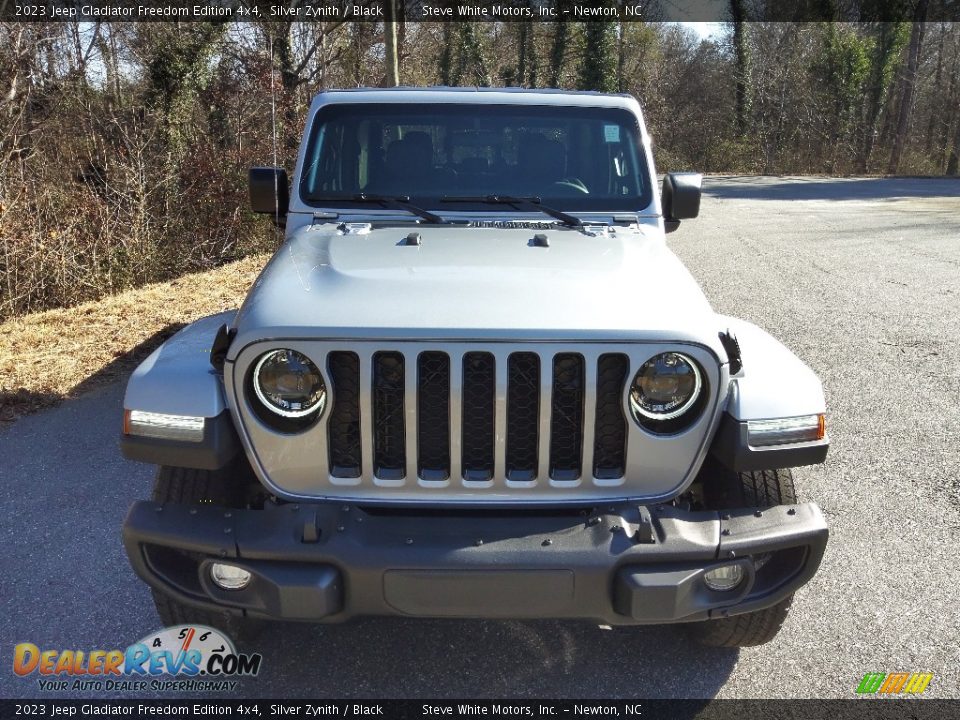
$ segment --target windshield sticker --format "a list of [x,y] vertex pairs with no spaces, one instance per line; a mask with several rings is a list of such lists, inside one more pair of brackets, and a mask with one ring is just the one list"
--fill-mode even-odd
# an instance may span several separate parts
[[604,138],[607,143],[620,143],[620,126],[613,124],[604,124]]

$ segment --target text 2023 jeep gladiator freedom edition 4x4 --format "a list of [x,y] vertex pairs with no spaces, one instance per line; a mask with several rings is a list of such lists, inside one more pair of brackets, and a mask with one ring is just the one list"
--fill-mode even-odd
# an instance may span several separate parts
[[243,618],[336,621],[359,615],[507,618],[578,618],[612,626],[683,622],[709,645],[750,645],[770,641],[785,619],[794,592],[815,574],[829,534],[819,507],[797,502],[790,468],[824,461],[827,450],[822,386],[813,372],[777,340],[750,323],[716,314],[691,276],[665,244],[665,234],[700,211],[700,175],[668,173],[658,194],[647,131],[637,102],[629,96],[543,91],[389,89],[322,92],[312,104],[291,187],[283,170],[257,167],[250,174],[250,202],[285,227],[286,240],[258,278],[240,310],[198,320],[167,341],[135,371],[127,387],[122,445],[125,457],[160,465],[153,500],[134,503],[124,524],[124,543],[135,572],[152,587],[160,617],[169,625],[196,621],[236,629]]

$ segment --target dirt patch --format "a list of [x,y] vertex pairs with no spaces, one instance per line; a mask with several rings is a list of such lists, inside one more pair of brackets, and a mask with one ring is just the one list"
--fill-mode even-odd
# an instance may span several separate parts
[[184,276],[171,281],[149,285],[75,307],[45,311],[11,319],[0,324],[0,423],[9,422],[22,415],[55,405],[66,399],[120,379],[162,342],[186,324],[204,316],[237,307],[266,261],[268,256],[258,255],[208,271]]

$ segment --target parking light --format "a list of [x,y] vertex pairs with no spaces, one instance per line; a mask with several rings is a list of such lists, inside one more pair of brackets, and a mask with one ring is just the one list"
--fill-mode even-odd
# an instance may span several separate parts
[[155,413],[137,410],[124,410],[123,434],[161,439],[192,442],[199,442],[203,441],[205,419],[201,417]]
[[757,447],[788,444],[821,440],[825,437],[825,418],[824,414],[785,418],[748,421],[748,444]]

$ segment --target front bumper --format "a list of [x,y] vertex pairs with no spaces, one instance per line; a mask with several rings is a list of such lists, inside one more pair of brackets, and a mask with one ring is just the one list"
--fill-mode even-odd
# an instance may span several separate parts
[[[613,625],[685,622],[750,612],[774,605],[808,581],[819,567],[829,532],[821,512],[814,503],[774,507],[758,511],[691,512],[660,504],[651,508],[623,505],[581,512],[530,510],[461,511],[446,509],[396,511],[331,503],[268,505],[263,511],[136,502],[130,510],[123,527],[124,544],[135,572],[150,585],[188,605],[264,618],[329,622],[360,615],[508,618],[582,618]],[[210,581],[209,566],[216,561],[242,566],[254,575],[244,590],[222,590]],[[737,588],[726,592],[711,591],[702,580],[706,570],[732,562],[741,563],[746,576]]]

